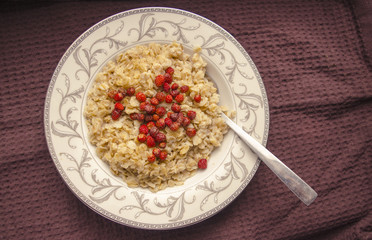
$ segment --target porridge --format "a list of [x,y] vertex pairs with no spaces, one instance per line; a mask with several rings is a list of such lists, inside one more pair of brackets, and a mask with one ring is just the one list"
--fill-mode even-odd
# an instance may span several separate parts
[[218,105],[219,101],[219,95],[216,88],[206,75],[206,63],[200,56],[200,48],[195,48],[192,55],[186,54],[181,44],[175,42],[170,44],[160,44],[154,43],[134,47],[118,55],[115,60],[109,62],[97,76],[88,94],[84,114],[88,128],[89,140],[96,148],[97,155],[103,160],[108,163],[112,172],[121,177],[131,187],[140,187],[147,188],[155,192],[170,186],[182,185],[185,180],[195,174],[198,170],[207,168],[210,155],[214,148],[219,147],[228,128],[220,116],[221,111],[231,115],[226,108]]

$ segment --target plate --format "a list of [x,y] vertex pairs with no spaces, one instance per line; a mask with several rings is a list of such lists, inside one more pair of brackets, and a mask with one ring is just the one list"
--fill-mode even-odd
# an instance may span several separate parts
[[183,227],[197,223],[216,214],[234,200],[246,187],[254,175],[261,162],[231,130],[226,134],[221,146],[213,151],[207,170],[201,171],[186,181],[184,185],[170,188],[154,193],[142,188],[129,188],[121,179],[110,172],[108,165],[98,158],[93,147],[87,140],[87,130],[82,112],[85,105],[87,93],[97,74],[106,63],[120,53],[134,46],[154,42],[163,43],[180,42],[184,47],[186,52],[191,52],[196,45],[202,48],[201,56],[207,61],[207,73],[216,85],[221,96],[220,103],[236,111],[236,122],[261,143],[266,146],[269,122],[269,110],[265,89],[257,68],[245,50],[232,35],[212,21],[193,13],[179,9],[154,7],[129,10],[109,17],[94,25],[81,35],[67,50],[59,62],[51,79],[45,102],[44,116],[45,132],[49,150],[57,170],[73,193],[85,204],[96,212],[109,219],[118,223],[136,228],[151,229],[170,229]]

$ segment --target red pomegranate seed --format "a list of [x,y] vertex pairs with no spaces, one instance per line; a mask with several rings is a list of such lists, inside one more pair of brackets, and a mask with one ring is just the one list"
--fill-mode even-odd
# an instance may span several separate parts
[[192,137],[196,135],[196,129],[194,128],[187,128],[186,133],[189,137]]
[[145,117],[145,115],[141,113],[138,113],[137,116],[137,120],[142,121],[144,121]]
[[191,122],[189,118],[188,117],[184,117],[182,122],[182,126],[185,127],[187,127],[190,123]]
[[189,90],[189,86],[185,85],[180,87],[180,91],[181,93],[185,93]]
[[157,157],[153,154],[152,154],[148,156],[148,161],[151,163],[155,162],[156,158]]
[[167,103],[171,103],[173,101],[173,97],[169,94],[168,94],[165,99],[166,104]]
[[152,117],[153,121],[155,121],[155,122],[159,120],[160,119],[159,115],[155,114],[153,114]]
[[165,124],[169,127],[170,127],[173,122],[170,118],[169,119],[168,117],[164,119]]
[[148,122],[147,125],[148,129],[150,129],[155,126],[155,123],[153,122]]
[[155,137],[155,141],[159,143],[162,142],[166,142],[166,135],[164,133],[160,132],[159,131]]
[[177,120],[175,121],[179,123],[182,124],[185,117],[183,113],[179,112],[181,113],[178,113]]
[[177,131],[179,128],[180,124],[178,122],[174,122],[170,125],[170,129],[173,131]]
[[145,120],[144,118],[145,122],[149,122],[153,121],[153,116],[151,115],[145,115]]
[[163,85],[165,81],[165,79],[164,75],[159,75],[157,77],[156,75],[155,81],[155,85],[158,87],[164,86]]
[[166,112],[166,109],[164,107],[160,107],[156,109],[156,114],[158,114],[160,116],[164,116]]
[[129,96],[133,96],[135,93],[135,88],[133,87],[131,87],[126,90],[126,94]]
[[190,109],[187,113],[187,117],[191,120],[195,119],[196,115],[196,112],[191,110]]
[[177,83],[173,83],[171,87],[172,90],[174,90],[178,89],[179,85]]
[[147,135],[147,139],[146,142],[147,146],[151,148],[151,147],[155,147],[156,144],[154,138],[153,137],[149,135],[148,137]]
[[139,132],[146,135],[148,134],[149,130],[146,124],[144,124],[139,127]]
[[184,98],[184,95],[182,94],[178,94],[175,98],[175,100],[179,103],[183,102]]
[[162,150],[159,156],[159,157],[161,160],[165,160],[167,156],[167,152],[163,150],[163,152]]
[[174,97],[175,97],[180,94],[180,91],[178,90],[171,90],[170,93],[171,96]]
[[207,160],[205,159],[200,159],[198,162],[198,168],[202,169],[206,169],[207,167]]
[[159,102],[160,103],[165,101],[166,94],[163,92],[157,92],[156,97],[155,95],[156,98]]
[[146,95],[144,93],[140,92],[139,91],[136,95],[136,99],[141,102],[145,102],[146,100]]
[[164,76],[165,83],[169,83],[168,84],[172,83],[173,79],[172,80],[172,75],[168,74],[170,73],[165,73]]
[[194,101],[198,103],[201,102],[201,96],[198,94],[194,96]]
[[158,105],[159,104],[159,100],[155,97],[154,97],[150,99],[150,103],[153,105]]
[[176,104],[178,103],[173,103],[171,107],[171,110],[177,113],[181,111],[181,109],[180,105]]
[[165,148],[166,146],[166,142],[161,142],[157,145],[161,148]]
[[174,73],[174,69],[172,67],[168,67],[165,71],[167,73],[171,75],[175,74]]
[[169,83],[165,82],[163,86],[163,90],[168,93],[169,92],[171,88]]
[[155,155],[157,157],[159,157],[161,152],[162,151],[158,148],[154,148],[152,152],[154,156]]
[[116,101],[121,101],[124,97],[124,95],[120,92],[119,92],[115,94],[114,99]]
[[160,129],[164,129],[165,127],[165,119],[161,118],[157,120],[155,124],[155,126],[159,128]]
[[177,122],[178,117],[178,113],[171,113],[169,116],[170,119],[175,122],[176,120]]
[[144,111],[145,109],[146,113],[151,114],[155,113],[156,109],[156,107],[154,105],[148,104],[144,107]]
[[121,111],[116,109],[114,109],[111,114],[111,116],[113,120],[117,120],[120,116],[121,115]]
[[139,142],[143,142],[142,143],[146,141],[147,140],[147,136],[144,134],[139,134],[137,138]]
[[150,103],[146,102],[141,102],[139,107],[141,111],[145,111],[145,106]]
[[159,129],[155,126],[154,125],[151,129],[150,127],[149,133],[154,139],[159,132]]
[[132,120],[137,120],[138,118],[138,114],[136,113],[132,113],[131,112],[130,117]]
[[115,104],[115,109],[120,110],[118,111],[123,111],[125,108],[122,103],[118,102],[116,103]]

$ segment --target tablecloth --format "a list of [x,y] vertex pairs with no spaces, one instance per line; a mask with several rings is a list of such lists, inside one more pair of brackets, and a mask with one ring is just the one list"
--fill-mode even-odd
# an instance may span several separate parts
[[[191,1],[172,0],[158,1],[144,0],[140,1],[74,1],[70,2],[50,1],[18,1],[2,2],[0,10],[0,129],[1,133],[0,158],[0,239],[372,239],[372,132],[372,5],[370,1],[323,0],[292,1],[288,0],[238,1],[210,0]],[[261,164],[252,180],[243,192],[228,206],[216,215],[197,224],[180,229],[155,231],[132,228],[107,220],[84,205],[65,185],[54,165],[47,147],[44,131],[44,102],[51,77],[60,59],[72,42],[91,26],[109,16],[130,9],[151,6],[173,7],[193,12],[214,21],[233,35],[247,51],[258,68],[266,88],[270,110],[270,127],[267,147],[318,192],[319,196],[311,206],[304,206],[265,165]]]

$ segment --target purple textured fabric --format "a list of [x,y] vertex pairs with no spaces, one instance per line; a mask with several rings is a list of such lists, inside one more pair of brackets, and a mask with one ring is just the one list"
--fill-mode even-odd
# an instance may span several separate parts
[[[191,1],[169,0],[163,1],[64,2],[2,3],[0,10],[0,128],[1,132],[0,163],[0,239],[352,239],[372,239],[372,190],[371,186],[372,166],[372,53],[371,15],[372,7],[369,1],[315,0],[239,1],[211,0]],[[252,181],[238,198],[218,214],[198,224],[177,230],[159,231],[139,230],[112,222],[95,213],[78,200],[63,182],[57,171],[49,154],[44,135],[43,110],[46,93],[50,80],[60,58],[75,39],[92,25],[105,18],[122,11],[144,6],[158,6],[175,7],[199,14],[215,22],[231,33],[249,53],[258,68],[266,88],[270,109],[270,129],[267,147],[316,190],[320,196],[308,208],[296,198],[264,164],[260,166]]]

